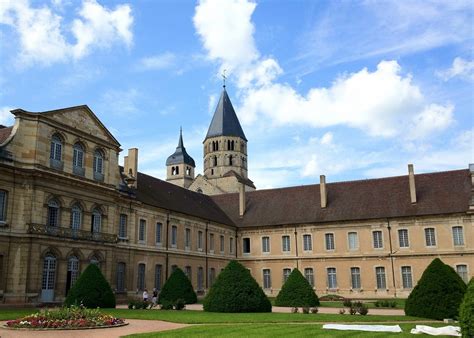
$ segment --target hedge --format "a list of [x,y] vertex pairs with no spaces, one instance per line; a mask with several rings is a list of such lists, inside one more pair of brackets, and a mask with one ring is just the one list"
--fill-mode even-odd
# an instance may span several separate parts
[[163,301],[173,303],[180,299],[184,300],[185,304],[193,304],[197,302],[197,297],[192,285],[189,279],[180,268],[176,268],[165,283],[159,295],[158,303],[162,304]]
[[203,303],[204,311],[213,312],[242,313],[240,312],[271,312],[272,307],[270,302],[261,288],[245,267],[236,261],[231,261],[219,275],[205,298]]
[[310,284],[298,269],[293,269],[287,280],[284,284],[275,301],[275,306],[292,307],[314,307],[319,305],[319,300],[316,294]]
[[435,258],[425,270],[421,278],[409,296],[405,304],[405,311],[406,315],[441,320],[447,318],[457,319],[459,307],[461,303],[466,289],[466,285],[453,268],[444,264],[439,258]]
[[107,282],[98,266],[94,264],[89,264],[88,266],[80,276],[69,291],[66,298],[65,303],[66,306],[77,305],[81,304],[88,308],[115,308],[116,304],[115,296],[108,282]]
[[474,278],[472,278],[468,284],[467,291],[464,296],[463,301],[461,304],[459,312],[459,323],[461,328],[462,336],[465,337],[474,337]]

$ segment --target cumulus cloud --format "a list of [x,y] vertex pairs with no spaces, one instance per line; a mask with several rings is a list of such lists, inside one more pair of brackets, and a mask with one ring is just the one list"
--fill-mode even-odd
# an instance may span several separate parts
[[137,69],[142,71],[157,70],[161,70],[169,68],[174,65],[175,61],[176,61],[176,57],[173,53],[169,52],[165,52],[165,53],[157,55],[146,57],[141,59],[138,64]]
[[469,61],[464,59],[460,57],[456,57],[453,61],[452,65],[448,70],[441,71],[436,74],[441,77],[443,80],[447,81],[451,79],[456,77],[467,80],[474,81],[474,60]]
[[4,107],[0,107],[0,124],[8,126],[13,124],[13,120],[14,120],[13,116],[10,111],[14,109],[14,108],[6,106],[2,106]]
[[[28,0],[2,0],[0,4],[0,24],[11,26],[18,35],[20,49],[18,61],[20,65],[27,66],[34,64],[46,65],[71,59],[79,59],[85,57],[93,48],[106,48],[117,42],[123,42],[127,47],[131,45],[133,38],[131,27],[133,20],[130,5],[119,5],[113,10],[108,9],[93,0],[83,0],[78,13],[79,17],[72,22],[70,31],[66,28],[70,26],[64,23],[64,18],[56,12],[57,6],[50,7],[46,5],[39,7],[33,7]],[[71,42],[66,37],[69,32],[75,41]]]

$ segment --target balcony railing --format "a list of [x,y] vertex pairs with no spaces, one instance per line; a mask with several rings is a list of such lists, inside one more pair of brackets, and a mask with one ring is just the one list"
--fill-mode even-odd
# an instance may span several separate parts
[[93,232],[75,229],[62,227],[48,226],[40,224],[29,224],[28,232],[32,234],[37,234],[50,236],[62,238],[67,238],[79,240],[85,240],[98,242],[117,243],[118,239],[117,235],[113,234],[104,233],[98,232]]

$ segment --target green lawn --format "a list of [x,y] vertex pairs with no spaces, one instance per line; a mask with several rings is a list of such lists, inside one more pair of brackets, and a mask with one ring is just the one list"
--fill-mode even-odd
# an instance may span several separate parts
[[[105,309],[104,312],[109,313],[117,317],[133,319],[160,320],[179,323],[201,324],[214,323],[212,324],[225,323],[276,323],[299,322],[393,322],[416,321],[428,321],[425,319],[406,316],[383,316],[379,315],[359,316],[361,315],[352,316],[348,314],[343,315],[335,314],[305,314],[299,313],[295,314],[289,313],[239,313],[235,314],[221,313],[212,313],[200,311],[146,310],[110,309]],[[21,309],[3,310],[0,310],[0,320],[7,320],[16,319],[36,311],[35,309]]]
[[200,325],[169,331],[153,333],[138,334],[127,336],[136,338],[141,337],[222,337],[317,337],[397,337],[414,337],[410,334],[410,330],[415,327],[415,324],[401,324],[402,333],[375,333],[355,331],[343,331],[322,329],[322,325],[318,324],[255,324],[251,325]]

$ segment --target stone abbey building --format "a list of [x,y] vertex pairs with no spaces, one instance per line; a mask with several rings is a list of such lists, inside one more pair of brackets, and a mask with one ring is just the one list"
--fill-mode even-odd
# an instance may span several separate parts
[[466,282],[472,276],[474,267],[474,167],[450,171],[415,175],[412,165],[405,176],[344,182],[330,183],[322,175],[319,184],[257,191],[248,176],[247,159],[247,140],[224,88],[204,143],[204,172],[195,177],[195,162],[186,151],[181,134],[175,152],[167,160],[167,182],[138,172],[138,149],[129,149],[123,165],[119,165],[120,144],[86,105],[43,112],[31,112],[20,109],[12,110],[16,122],[10,127],[0,126],[0,303],[45,303],[62,301],[82,270],[90,263],[99,265],[120,300],[143,289],[160,288],[173,269],[179,266],[188,276],[197,292],[204,294],[230,259],[236,259],[244,264],[268,294],[275,296],[293,268],[299,268],[319,295],[334,294],[357,298],[407,297],[428,264],[437,256],[453,267]]

